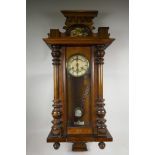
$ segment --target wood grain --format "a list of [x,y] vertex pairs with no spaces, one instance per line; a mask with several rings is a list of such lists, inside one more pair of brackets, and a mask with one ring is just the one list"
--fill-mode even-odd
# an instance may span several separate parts
[[[99,27],[97,33],[92,33],[94,28],[92,19],[97,16],[98,12],[94,10],[86,11],[81,10],[77,11],[71,10],[63,10],[62,12],[66,19],[64,28],[66,31],[62,33],[57,29],[50,29],[50,31],[47,38],[43,38],[44,41],[49,47],[52,51],[51,53],[53,58],[54,84],[54,101],[52,114],[53,118],[53,125],[50,133],[47,138],[47,142],[55,142],[53,146],[57,150],[60,146],[60,142],[73,142],[73,151],[87,151],[86,142],[99,142],[99,146],[102,150],[105,146],[105,142],[109,142],[114,141],[108,130],[105,124],[106,120],[104,119],[106,112],[104,107],[103,90],[103,68],[105,49],[116,39],[110,38],[109,27]],[[78,80],[72,80],[68,76],[66,68],[66,63],[68,58],[75,54],[80,54],[86,57],[90,64],[90,70],[89,75],[86,75],[84,79],[78,82]],[[72,120],[74,116],[73,114],[75,107],[75,102],[79,103],[79,99],[84,91],[84,86],[89,83],[90,85],[90,93],[84,102],[84,114],[81,118],[86,122],[82,127],[74,124],[74,120],[72,124],[69,124],[69,120]],[[88,29],[90,33],[86,36],[71,36],[70,34],[74,29],[79,27],[83,28]]]

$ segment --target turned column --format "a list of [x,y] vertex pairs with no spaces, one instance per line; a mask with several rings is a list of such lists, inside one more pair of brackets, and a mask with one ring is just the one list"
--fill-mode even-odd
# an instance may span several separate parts
[[95,62],[97,66],[97,78],[98,76],[97,85],[97,90],[96,107],[96,112],[97,118],[96,116],[97,120],[96,118],[97,134],[100,135],[104,135],[106,132],[107,131],[105,123],[106,121],[105,116],[106,112],[104,106],[105,106],[103,96],[103,72],[104,56],[105,55],[104,46],[102,45],[98,45],[96,46],[95,57]]
[[53,120],[52,122],[53,124],[51,132],[52,134],[57,136],[60,135],[61,137],[62,131],[62,105],[59,93],[59,75],[60,59],[61,54],[60,47],[61,46],[52,46],[52,50],[51,54],[53,58],[53,64],[52,62],[53,66],[54,83],[54,98],[53,103],[54,101],[53,108],[54,108],[52,112]]

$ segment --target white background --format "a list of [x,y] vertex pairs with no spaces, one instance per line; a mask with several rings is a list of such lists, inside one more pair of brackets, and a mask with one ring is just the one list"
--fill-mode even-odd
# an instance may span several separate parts
[[97,143],[88,143],[88,152],[84,152],[84,154],[91,154],[98,153],[99,155],[103,153],[107,155],[117,154],[122,155],[128,155],[128,93],[128,63],[128,41],[128,1],[109,1],[105,2],[100,0],[96,1],[58,1],[36,1],[38,2],[28,0],[27,3],[27,94],[27,155],[39,155],[55,153],[60,154],[75,154],[71,151],[72,147],[72,143],[61,143],[60,149],[56,151],[53,148],[51,143],[47,145],[46,140],[47,136],[52,126],[51,121],[53,118],[51,117],[53,94],[53,81],[52,58],[50,54],[51,52],[48,46],[43,42],[42,38],[47,36],[47,34],[51,28],[58,28],[62,31],[65,31],[61,28],[64,26],[65,18],[60,12],[60,10],[68,9],[73,10],[73,9],[98,10],[99,12],[98,17],[94,19],[94,23],[97,32],[97,26],[109,26],[111,37],[116,38],[116,40],[112,45],[107,48],[105,57],[104,72],[104,95],[106,106],[106,112],[107,126],[114,139],[113,143],[107,143],[105,150],[100,150]]
[[[0,68],[1,72],[0,81],[0,94],[1,92],[0,102],[1,106],[0,111],[0,119],[1,123],[0,134],[0,139],[1,145],[0,154],[18,154],[16,155],[26,154],[26,138],[25,140],[26,128],[25,120],[26,112],[26,99],[25,95],[26,87],[26,61],[25,63],[26,54],[25,39],[26,35],[25,28],[26,30],[25,17],[25,2],[20,0],[8,1],[2,1],[0,7],[1,29],[0,27],[1,40],[0,53],[1,51],[0,62]],[[154,145],[155,132],[154,119],[154,105],[155,101],[154,96],[155,77],[154,70],[155,63],[154,58],[154,42],[155,28],[154,17],[154,0],[136,0],[138,1],[131,0],[130,5],[130,70],[130,139],[130,154],[135,155],[139,154],[143,155],[150,154],[155,154]],[[111,108],[110,106],[107,114],[109,118]],[[112,121],[107,121],[109,122],[108,126],[112,126]],[[51,148],[49,148],[49,153],[59,153],[57,152],[51,152]],[[45,143],[45,147],[52,147]],[[97,150],[97,147],[93,147],[94,150]],[[41,154],[48,154],[47,151]],[[61,148],[65,151],[66,147]],[[112,50],[108,49],[110,54]],[[104,149],[102,153],[106,154]],[[111,26],[109,22],[107,26]],[[110,62],[106,60],[106,64]],[[110,143],[106,149],[110,147]],[[49,70],[52,74],[50,68]],[[112,48],[113,44],[110,48]]]

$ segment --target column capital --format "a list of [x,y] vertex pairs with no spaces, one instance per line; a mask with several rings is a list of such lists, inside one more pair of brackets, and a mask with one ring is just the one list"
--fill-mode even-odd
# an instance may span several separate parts
[[104,64],[104,59],[105,51],[104,50],[105,46],[103,45],[97,45],[95,48],[95,62],[96,64],[100,64],[100,65]]
[[60,61],[61,51],[61,46],[57,45],[53,45],[55,46],[52,46],[52,50],[51,54],[53,58],[53,63],[51,64],[56,65],[60,65]]

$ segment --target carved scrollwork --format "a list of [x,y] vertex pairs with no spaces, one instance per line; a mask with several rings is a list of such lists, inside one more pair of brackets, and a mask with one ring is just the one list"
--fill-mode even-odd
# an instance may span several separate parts
[[68,30],[69,29],[73,26],[76,25],[84,25],[90,29],[91,30],[95,29],[94,28],[93,24],[92,17],[84,17],[74,16],[70,16],[66,18],[66,20],[65,24],[64,29]]
[[[84,28],[86,30],[87,28],[88,35],[91,35],[93,29],[95,29],[95,27],[93,25],[93,18],[97,16],[98,12],[99,11],[61,11],[66,18],[65,25],[63,28],[66,30],[66,34],[69,35],[71,30],[73,30],[73,28]],[[85,37],[85,34],[84,35]]]

